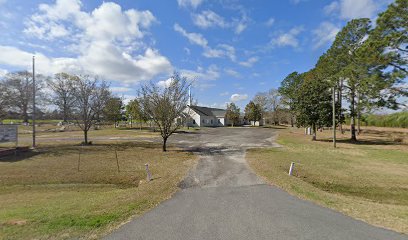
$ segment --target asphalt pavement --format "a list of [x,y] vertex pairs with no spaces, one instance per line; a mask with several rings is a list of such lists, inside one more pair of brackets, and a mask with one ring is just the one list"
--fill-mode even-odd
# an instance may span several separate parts
[[245,160],[245,152],[248,148],[277,146],[274,142],[276,135],[276,130],[263,128],[208,128],[196,132],[177,134],[171,137],[170,142],[181,146],[200,155],[200,160],[196,166],[179,185],[180,189],[172,198],[162,203],[154,209],[140,217],[134,219],[104,238],[107,239],[164,239],[168,240],[191,239],[224,239],[239,240],[243,239],[316,240],[330,239],[337,240],[408,240],[408,236],[370,225],[337,212],[297,198],[276,187],[266,184],[252,172]]

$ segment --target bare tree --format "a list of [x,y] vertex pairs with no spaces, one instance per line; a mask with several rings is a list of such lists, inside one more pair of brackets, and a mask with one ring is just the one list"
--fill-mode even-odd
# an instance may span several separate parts
[[259,92],[254,96],[253,101],[254,103],[259,105],[261,108],[262,113],[262,117],[269,111],[270,105],[268,99],[268,93],[266,92]]
[[[19,112],[23,120],[23,122],[27,123],[29,119],[29,111],[32,110],[33,92],[33,88],[32,73],[25,71],[9,73],[5,76],[4,85],[7,90],[8,94],[8,99],[10,104],[10,108],[14,109]],[[39,106],[45,98],[41,90],[44,77],[40,75],[36,75],[36,97]]]
[[56,73],[53,80],[50,79],[48,82],[48,86],[50,87],[54,94],[52,102],[54,104],[58,107],[63,117],[63,122],[67,122],[70,114],[71,114],[73,105],[75,101],[74,94],[72,90],[73,86],[74,76],[70,75],[66,73]]
[[279,116],[280,100],[280,95],[277,89],[270,89],[268,93],[268,100],[270,112],[271,112],[273,121],[275,125],[279,124]]
[[9,97],[8,90],[5,85],[1,80],[0,83],[0,124],[2,123],[2,119],[7,115],[7,111],[9,106]]
[[85,76],[77,76],[73,78],[73,86],[72,93],[75,99],[75,102],[73,110],[75,119],[78,125],[84,133],[84,145],[89,144],[88,139],[88,132],[90,128],[94,125],[97,120],[99,115],[101,115],[108,99],[110,99],[111,95],[108,84],[104,81],[99,81],[97,77]]
[[188,90],[189,84],[185,77],[181,77],[178,73],[174,73],[168,86],[162,88],[151,82],[142,86],[140,90],[140,101],[146,114],[151,117],[154,122],[158,127],[161,133],[163,140],[163,151],[166,151],[166,144],[169,137],[178,129],[182,126],[185,116],[184,112],[187,108],[188,100]]

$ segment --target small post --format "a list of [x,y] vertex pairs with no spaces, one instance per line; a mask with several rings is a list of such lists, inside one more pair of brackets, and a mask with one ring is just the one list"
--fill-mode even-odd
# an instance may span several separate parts
[[291,177],[294,169],[295,163],[293,162],[292,161],[290,167],[289,172],[289,174]]
[[116,158],[117,168],[118,174],[120,171],[119,163],[118,158],[117,151],[115,148],[115,154]]
[[335,87],[333,87],[332,92],[333,90],[332,95],[333,93],[332,100],[332,117],[333,133],[333,147],[336,148],[336,119],[335,102]]
[[77,167],[77,171],[80,172],[80,167],[81,153],[81,149],[79,149],[78,162]]
[[18,151],[18,125],[15,126],[16,130],[16,139],[15,142],[16,140],[15,147],[15,154],[17,157]]
[[147,176],[147,181],[150,182],[151,180],[151,174],[149,170],[149,166],[147,162],[145,165]]

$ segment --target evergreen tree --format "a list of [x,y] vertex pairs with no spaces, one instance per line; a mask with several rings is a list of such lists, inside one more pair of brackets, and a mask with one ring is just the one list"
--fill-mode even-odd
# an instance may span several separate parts
[[308,126],[312,127],[313,133],[313,140],[316,140],[317,129],[326,126],[330,126],[332,123],[332,97],[330,89],[330,84],[326,81],[321,81],[318,79],[315,71],[311,70],[303,75],[304,77],[303,83],[297,92],[297,100],[295,105],[296,117],[298,126]]
[[251,101],[246,105],[245,110],[245,114],[246,118],[250,121],[256,122],[261,120],[262,116],[262,109],[260,105],[258,104],[256,104],[252,101]]
[[290,119],[291,125],[293,128],[294,124],[294,120],[293,119],[295,112],[294,113],[297,97],[297,91],[299,87],[300,87],[302,83],[302,79],[301,75],[297,72],[291,72],[281,83],[281,85],[278,90],[281,96],[282,96],[281,100],[284,104],[288,106],[290,113]]
[[229,103],[231,104],[227,104],[227,106],[225,118],[226,119],[230,122],[231,122],[232,126],[239,124],[240,113],[240,109],[233,103]]

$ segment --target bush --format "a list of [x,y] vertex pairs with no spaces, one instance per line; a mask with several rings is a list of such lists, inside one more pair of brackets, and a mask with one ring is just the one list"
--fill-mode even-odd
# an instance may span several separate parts
[[377,114],[371,114],[366,116],[365,119],[367,123],[369,126],[386,127],[391,127],[408,128],[408,111],[405,111],[401,112],[390,114],[381,115]]

